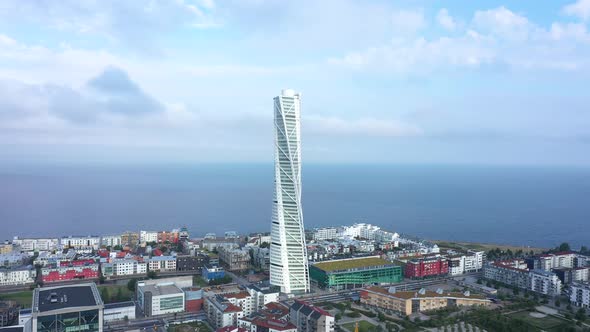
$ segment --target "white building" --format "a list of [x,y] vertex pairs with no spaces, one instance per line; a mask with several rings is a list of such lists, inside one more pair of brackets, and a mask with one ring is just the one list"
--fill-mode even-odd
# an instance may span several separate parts
[[161,272],[176,271],[176,266],[177,264],[175,256],[155,256],[147,260],[148,266],[148,270],[151,271]]
[[252,285],[246,286],[248,292],[252,299],[251,301],[253,310],[256,311],[261,309],[267,304],[273,302],[279,302],[279,291],[270,287],[264,286]]
[[302,332],[331,332],[335,331],[335,318],[329,313],[320,308],[301,301],[296,301],[291,305],[290,312],[290,321],[297,327],[297,331]]
[[483,262],[484,252],[482,251],[475,251],[469,250],[467,255],[464,256],[464,273],[475,272],[480,271],[483,267]]
[[448,258],[449,268],[449,274],[452,276],[462,275],[464,273],[465,269],[465,256],[461,255],[453,255],[455,256],[451,256]]
[[576,267],[575,263],[576,259],[576,254],[572,252],[560,252],[562,253],[548,254],[540,255],[534,262],[534,268],[543,270],[548,271],[558,268],[572,268]]
[[586,283],[573,283],[570,287],[570,291],[569,293],[570,297],[570,301],[573,305],[584,308],[590,308],[590,284]]
[[238,306],[233,304],[221,295],[214,295],[216,296],[207,297],[204,302],[204,309],[208,322],[216,329],[233,325],[237,325],[239,319],[244,317],[244,311]]
[[132,320],[136,318],[136,305],[132,300],[127,302],[122,302],[106,304],[104,306],[103,316],[104,322],[109,322],[125,320]]
[[98,250],[100,246],[101,240],[100,236],[70,236],[66,237],[62,237],[60,240],[60,244],[61,248],[66,249],[74,249],[80,252],[91,252],[94,250]]
[[24,238],[14,237],[13,241],[13,245],[19,246],[21,251],[26,252],[31,252],[38,251],[36,252],[46,251],[50,251],[58,249],[59,240],[56,238]]
[[146,231],[142,230],[141,232],[140,230],[140,243],[143,243],[158,242],[158,232],[156,231]]
[[530,284],[529,289],[535,292],[551,296],[557,296],[561,294],[562,286],[561,281],[556,274],[547,271],[539,270],[534,270],[529,272],[529,282]]
[[22,268],[4,269],[5,268],[0,269],[0,286],[5,286],[22,285],[31,284],[35,283],[36,271],[33,267],[26,267]]
[[101,239],[101,246],[108,247],[120,246],[122,245],[121,236],[119,235],[108,235],[106,236],[102,236]]
[[68,250],[67,253],[58,252],[54,254],[47,252],[41,252],[35,259],[33,263],[36,267],[38,265],[44,267],[48,265],[54,264],[58,265],[63,262],[72,262],[76,257],[78,253],[74,250]]
[[185,294],[175,283],[171,282],[153,283],[139,282],[137,286],[137,297],[139,306],[147,317],[155,316],[165,314],[184,312]]
[[313,240],[318,241],[337,239],[339,236],[339,232],[337,227],[326,227],[322,228],[318,228],[314,229],[313,236]]
[[119,259],[113,261],[109,263],[101,263],[101,270],[103,277],[123,276],[136,275],[145,275],[147,272],[147,263],[143,262],[139,262],[135,260],[131,259]]
[[270,259],[270,283],[281,287],[281,291],[285,293],[301,293],[308,292],[310,288],[308,265],[301,201],[301,155],[300,122],[301,95],[289,89],[284,89],[280,96],[274,97],[275,167],[275,182],[271,232]]

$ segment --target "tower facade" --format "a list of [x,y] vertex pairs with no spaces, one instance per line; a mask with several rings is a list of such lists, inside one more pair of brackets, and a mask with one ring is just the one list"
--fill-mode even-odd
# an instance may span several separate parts
[[289,89],[284,89],[280,95],[274,98],[275,166],[275,180],[271,232],[270,259],[270,283],[281,287],[281,292],[290,294],[310,291],[308,264],[301,203],[301,156],[300,121],[301,95]]

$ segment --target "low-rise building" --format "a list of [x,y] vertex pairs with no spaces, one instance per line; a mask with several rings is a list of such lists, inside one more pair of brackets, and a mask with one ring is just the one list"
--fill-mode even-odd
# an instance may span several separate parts
[[52,251],[57,249],[60,241],[56,238],[24,238],[14,237],[13,242],[12,240],[13,245],[18,246],[22,252],[33,252]]
[[176,271],[176,256],[155,256],[147,259],[148,267],[148,271],[165,272]]
[[421,278],[437,276],[441,276],[449,274],[449,268],[447,260],[437,255],[438,256],[432,256],[409,260],[406,264],[404,270],[404,274],[406,278]]
[[18,304],[14,301],[0,301],[0,327],[8,326],[13,325],[18,318]]
[[245,270],[249,268],[250,258],[250,251],[243,249],[226,249],[222,247],[218,248],[219,256],[220,263],[225,266],[228,271],[241,271]]
[[66,266],[47,266],[41,269],[41,278],[42,282],[47,283],[62,281],[76,280],[87,279],[95,279],[99,278],[99,264],[93,263],[86,263],[88,264],[72,266],[74,265]]
[[158,243],[171,243],[175,244],[179,242],[179,232],[177,231],[171,231],[169,232],[165,231],[161,231],[159,232],[158,233]]
[[158,241],[158,231],[149,231],[141,230],[140,233],[139,241],[143,244],[148,243],[157,243]]
[[122,244],[121,235],[106,235],[101,237],[101,246],[104,247],[109,247],[122,246]]
[[557,296],[561,295],[562,285],[561,281],[555,273],[550,272],[542,270],[534,270],[529,272],[530,286],[530,290],[538,293],[547,295],[552,296]]
[[586,308],[590,308],[590,283],[582,283],[574,282],[570,287],[569,295],[570,297],[570,303],[578,307]]
[[319,287],[338,290],[343,289],[360,287],[377,284],[390,284],[402,281],[402,267],[394,264],[377,256],[368,257],[334,260],[315,263],[311,264],[309,268],[311,280],[316,283]]
[[138,305],[145,315],[145,316],[150,317],[164,314],[184,312],[185,310],[185,294],[174,282],[165,282],[165,279],[164,282],[154,283],[142,281],[137,283],[137,295]]
[[99,249],[101,241],[101,238],[98,236],[68,236],[60,238],[60,247],[63,249],[74,249],[80,253],[91,253],[94,251]]
[[36,288],[33,295],[32,316],[31,321],[32,331],[68,331],[103,332],[103,311],[104,305],[96,285],[97,284],[91,283],[82,284],[63,286]]
[[328,312],[320,308],[299,300],[297,300],[290,306],[290,322],[296,326],[298,332],[331,332],[335,331],[335,318]]
[[416,312],[421,312],[456,306],[487,306],[491,303],[485,296],[470,294],[470,292],[458,293],[445,292],[441,290],[435,292],[422,289],[418,291],[396,291],[395,286],[388,289],[374,286],[362,290],[360,293],[361,303],[370,306],[386,310],[390,310],[405,315],[410,315]]
[[36,271],[31,265],[26,267],[10,268],[8,269],[4,268],[0,268],[0,286],[12,286],[34,284],[36,276]]
[[202,278],[208,282],[212,280],[219,279],[221,279],[225,277],[225,269],[222,267],[214,265],[205,265],[202,270]]
[[253,265],[259,268],[264,270],[268,270],[270,265],[270,249],[268,248],[254,247],[251,249],[253,253]]
[[104,319],[104,322],[109,322],[125,320],[132,320],[136,318],[136,306],[135,302],[131,301],[123,302],[104,304],[104,311],[103,315]]
[[101,263],[101,269],[102,275],[107,278],[121,276],[144,275],[147,273],[147,263],[138,261],[133,259],[116,259],[108,263]]
[[231,326],[237,326],[238,320],[244,316],[243,309],[238,306],[233,304],[222,295],[216,295],[209,297],[207,297],[204,303],[204,309],[210,324],[216,329]]
[[15,267],[21,266],[27,262],[29,257],[25,254],[18,252],[14,251],[16,252],[12,252],[1,254],[0,255],[0,267],[10,268]]
[[178,255],[176,258],[177,261],[176,266],[177,271],[194,271],[200,273],[202,268],[209,262],[209,256],[200,254],[196,255]]

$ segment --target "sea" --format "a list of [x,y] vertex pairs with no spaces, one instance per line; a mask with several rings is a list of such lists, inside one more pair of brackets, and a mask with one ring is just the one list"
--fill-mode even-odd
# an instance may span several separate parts
[[[425,239],[506,244],[529,247],[552,247],[567,241],[575,248],[583,245],[590,246],[590,169],[581,167],[438,165],[303,164],[302,182],[303,212],[305,228],[350,224],[361,222],[374,224],[388,230]],[[222,235],[226,231],[245,233],[270,231],[274,169],[272,164],[128,164],[110,165],[6,163],[0,166],[0,240],[8,240],[15,236],[109,235],[129,230],[164,230],[187,226],[193,238],[212,232]]]

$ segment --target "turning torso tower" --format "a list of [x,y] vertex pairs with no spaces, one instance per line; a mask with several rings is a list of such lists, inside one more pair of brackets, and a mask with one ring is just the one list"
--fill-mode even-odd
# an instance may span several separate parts
[[280,96],[274,97],[275,167],[275,183],[272,218],[270,254],[270,283],[280,287],[283,293],[292,294],[308,292],[310,288],[307,255],[301,203],[301,155],[300,122],[301,95],[289,89],[284,89]]

